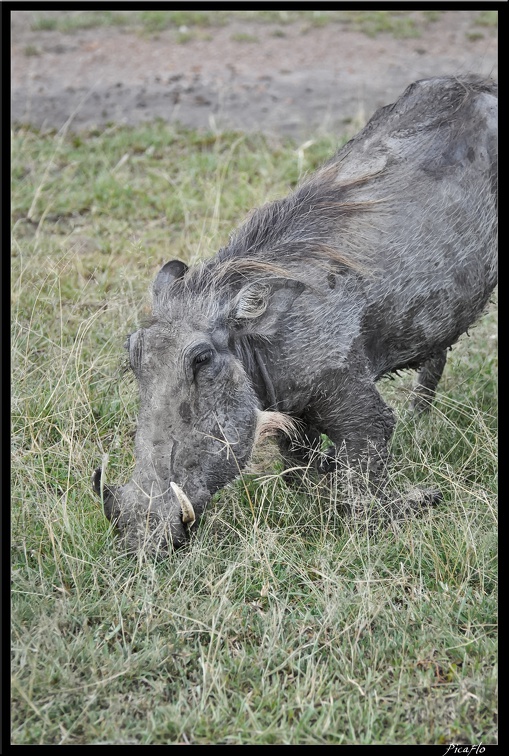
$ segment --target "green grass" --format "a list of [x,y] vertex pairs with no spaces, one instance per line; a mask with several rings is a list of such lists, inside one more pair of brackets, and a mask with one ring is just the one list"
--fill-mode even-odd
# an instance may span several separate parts
[[[421,30],[431,22],[438,20],[441,11],[325,11],[321,10],[307,11],[285,10],[231,11],[183,10],[165,11],[152,10],[148,11],[33,11],[32,26],[34,30],[56,30],[69,33],[82,29],[113,25],[136,28],[150,34],[161,32],[167,29],[192,28],[211,28],[225,25],[232,22],[241,22],[259,25],[275,24],[284,26],[295,23],[303,24],[303,30],[335,23],[341,24],[346,28],[352,28],[371,36],[384,32],[398,37],[419,36]],[[491,16],[488,21],[483,23],[492,23]],[[483,12],[486,18],[488,12]]]
[[412,375],[381,383],[381,390],[397,409],[399,418],[393,445],[395,484],[439,484],[445,503],[425,516],[370,537],[340,517],[332,502],[336,492],[318,486],[306,497],[286,489],[271,462],[257,483],[252,473],[215,496],[189,548],[156,563],[122,553],[91,489],[91,472],[109,454],[108,481],[127,480],[133,464],[132,435],[136,420],[136,386],[120,371],[125,336],[149,309],[149,286],[162,261],[175,257],[191,261],[214,253],[251,208],[285,193],[335,149],[335,140],[324,137],[304,146],[254,135],[197,133],[157,123],[133,129],[111,127],[81,135],[44,133],[17,127],[12,137],[12,517],[12,742],[16,744],[338,744],[493,743],[497,741],[496,382],[497,365],[495,308],[451,352],[434,412],[417,420],[407,410]]
[[[31,11],[31,28],[35,31],[57,31],[71,34],[84,29],[115,26],[147,35],[156,35],[167,30],[173,33],[173,39],[178,44],[184,44],[197,39],[213,39],[214,29],[237,22],[244,25],[243,30],[234,33],[231,38],[243,43],[258,42],[263,35],[262,26],[268,29],[268,36],[286,37],[283,27],[295,24],[299,26],[301,33],[305,34],[314,28],[336,24],[339,32],[351,30],[360,32],[370,37],[385,33],[397,38],[409,38],[418,37],[433,23],[439,21],[444,11],[393,11],[255,10],[230,11],[224,10],[191,10],[181,9],[170,11],[153,10],[121,11]],[[483,36],[476,28],[477,24],[494,30],[498,24],[498,11],[479,11],[472,21],[473,26],[465,33],[468,41],[475,41]],[[38,54],[38,49],[29,45],[24,51],[27,56]],[[250,28],[258,33],[249,33]]]
[[243,43],[255,43],[259,42],[258,37],[250,34],[242,33],[232,34],[231,39]]
[[58,31],[66,33],[71,33],[81,29],[95,28],[105,26],[121,26],[130,25],[131,19],[127,13],[115,11],[78,11],[56,12],[46,12],[34,11],[31,26],[32,30],[45,31]]
[[480,11],[476,20],[476,23],[482,26],[493,27],[498,27],[498,11],[489,10],[487,11]]

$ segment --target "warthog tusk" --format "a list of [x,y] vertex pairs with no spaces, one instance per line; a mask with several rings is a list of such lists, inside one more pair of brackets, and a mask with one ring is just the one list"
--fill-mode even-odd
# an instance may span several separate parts
[[193,525],[196,519],[194,510],[192,505],[185,493],[176,483],[170,481],[170,485],[178,500],[182,511],[182,520],[184,524],[189,523],[189,528]]

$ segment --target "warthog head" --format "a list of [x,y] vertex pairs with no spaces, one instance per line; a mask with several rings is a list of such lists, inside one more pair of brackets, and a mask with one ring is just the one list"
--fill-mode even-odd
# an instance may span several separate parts
[[145,547],[153,551],[183,545],[213,494],[238,475],[248,462],[255,444],[261,436],[291,429],[291,421],[282,413],[263,411],[249,374],[250,344],[277,332],[278,323],[304,287],[299,281],[274,275],[276,268],[251,262],[230,260],[219,266],[201,265],[191,269],[179,261],[171,261],[161,269],[154,284],[153,318],[149,324],[130,335],[125,346],[129,353],[129,363],[139,385],[140,408],[135,444],[136,464],[132,480],[123,486],[103,485],[100,468],[94,472],[94,488],[103,498],[105,515],[115,523],[129,550]]

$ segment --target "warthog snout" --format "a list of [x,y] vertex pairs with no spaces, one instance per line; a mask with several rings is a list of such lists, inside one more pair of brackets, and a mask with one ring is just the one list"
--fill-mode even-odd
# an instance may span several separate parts
[[[151,551],[167,551],[169,547],[178,548],[188,542],[191,530],[197,519],[193,506],[181,487],[172,481],[165,492],[147,494],[140,488],[132,485],[120,486],[110,486],[103,483],[102,476],[102,468],[98,467],[93,473],[92,482],[95,493],[102,498],[104,514],[116,527],[129,550],[137,551],[142,547]],[[135,496],[136,488],[138,496]]]

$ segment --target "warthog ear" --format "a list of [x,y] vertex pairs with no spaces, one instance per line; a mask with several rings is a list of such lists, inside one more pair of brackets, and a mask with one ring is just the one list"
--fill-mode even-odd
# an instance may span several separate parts
[[164,264],[157,275],[153,285],[153,301],[156,302],[165,288],[170,285],[177,279],[183,276],[188,269],[188,267],[184,262],[177,260],[173,260]]
[[269,336],[277,332],[281,320],[291,308],[295,299],[301,294],[305,287],[304,283],[299,281],[281,278],[276,278],[248,284],[242,288],[235,298],[229,316],[235,329],[241,334],[247,334]]

